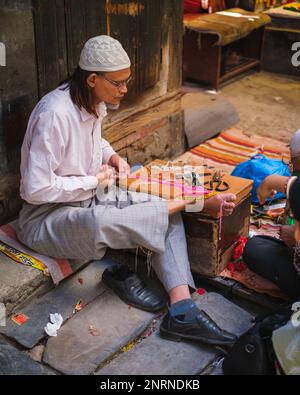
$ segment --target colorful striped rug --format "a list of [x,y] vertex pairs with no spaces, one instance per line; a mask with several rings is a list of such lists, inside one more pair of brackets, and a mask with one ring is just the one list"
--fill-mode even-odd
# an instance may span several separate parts
[[[230,128],[220,134],[216,137],[207,141],[185,153],[176,159],[195,166],[204,164],[229,173],[240,163],[248,160],[257,153],[262,153],[266,156],[273,159],[284,160],[287,164],[290,159],[290,152],[287,144],[277,140],[256,135],[248,136],[240,130],[236,128]],[[245,271],[232,273],[226,268],[219,276],[236,280],[248,288],[258,292],[282,299],[288,299],[279,289],[276,285],[254,273],[247,268]],[[253,222],[250,227],[251,231],[258,235],[268,235],[274,237],[279,237],[279,227],[275,222],[269,221],[269,223],[265,223],[258,229]]]
[[231,128],[221,133],[216,137],[205,142],[200,145],[195,147],[185,154],[180,157],[181,161],[184,156],[196,162],[202,161],[200,162],[217,167],[229,172],[240,163],[248,160],[257,153],[262,153],[268,157],[274,159],[285,160],[283,161],[288,162],[290,158],[289,148],[286,143],[281,142],[274,139],[268,138],[262,136],[254,135],[249,137],[240,130],[236,128]]

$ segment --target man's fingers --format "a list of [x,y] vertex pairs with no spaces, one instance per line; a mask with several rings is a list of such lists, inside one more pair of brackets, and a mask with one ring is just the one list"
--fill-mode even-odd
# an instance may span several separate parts
[[224,216],[228,216],[232,214],[234,210],[234,208],[224,208],[223,210],[223,214]]
[[107,170],[100,172],[97,177],[99,178],[97,179],[101,182],[112,177],[113,176],[113,172],[112,169],[107,169]]

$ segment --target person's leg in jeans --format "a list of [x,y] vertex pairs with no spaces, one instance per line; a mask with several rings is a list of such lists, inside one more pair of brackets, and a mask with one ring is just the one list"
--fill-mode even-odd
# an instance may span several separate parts
[[300,297],[300,277],[293,264],[294,255],[293,250],[286,246],[283,241],[266,236],[259,236],[249,239],[244,251],[243,258],[245,263],[252,271],[273,282],[285,293],[291,298],[296,299]]

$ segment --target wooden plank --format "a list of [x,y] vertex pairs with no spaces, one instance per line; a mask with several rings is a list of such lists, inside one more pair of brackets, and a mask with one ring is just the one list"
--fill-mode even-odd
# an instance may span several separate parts
[[166,27],[168,31],[169,41],[169,64],[168,87],[168,92],[176,91],[181,88],[182,82],[182,61],[183,41],[182,39],[184,31],[183,20],[183,0],[167,0],[166,2],[168,19]]
[[133,97],[154,85],[159,80],[160,62],[161,34],[162,9],[160,0],[154,0],[150,2],[146,0],[128,2],[127,0],[109,0],[107,3],[106,12],[108,23],[108,29],[112,37],[119,39],[127,52],[132,62],[132,68],[134,80],[129,94],[127,98]]
[[280,17],[272,15],[270,15],[272,19],[272,21],[271,25],[268,26],[268,28],[277,27],[287,29],[299,29],[299,17],[296,12],[295,14],[295,18],[289,17],[290,18],[284,17]]
[[249,70],[253,68],[257,67],[260,65],[260,61],[256,60],[249,60],[249,62],[244,65],[237,67],[233,70],[229,72],[228,72],[221,77],[219,79],[220,84],[221,83],[226,81]]
[[191,264],[192,270],[196,273],[203,275],[212,276],[220,274],[224,269],[230,260],[233,250],[235,242],[241,237],[247,237],[249,233],[250,209],[251,199],[249,195],[246,199],[238,203],[233,213],[230,217],[223,217],[222,222],[222,229],[221,240],[219,240],[220,227],[220,223],[218,219],[210,218],[203,213],[183,213],[183,218],[185,227],[189,258]]
[[104,136],[111,144],[115,143],[136,132],[140,128],[152,122],[158,121],[168,115],[177,113],[181,111],[181,103],[179,95],[171,95],[160,98],[151,102],[147,101],[140,107],[135,110],[139,110],[132,114],[127,114],[127,117],[122,117],[116,122],[109,124],[104,124]]
[[183,67],[184,79],[190,79],[212,85],[215,88],[217,88],[220,74],[221,64],[221,46],[213,46],[217,39],[217,36],[212,34],[199,34],[195,32],[187,30],[184,35],[183,54]]
[[1,1],[0,2],[0,41],[6,46],[6,67],[0,67],[0,171],[1,175],[0,192],[0,224],[16,216],[20,208],[20,200],[18,191],[19,185],[19,180],[18,176],[20,161],[20,146],[24,136],[26,129],[28,118],[35,104],[37,97],[37,85],[35,55],[35,45],[31,2],[27,0],[13,1]]
[[67,77],[67,52],[65,30],[64,0],[55,0],[49,1],[37,0],[33,0],[33,5],[35,32],[39,89],[39,96],[40,98],[50,91],[56,88],[61,81]]
[[102,34],[107,34],[106,19],[104,13],[106,4],[105,0],[90,0],[87,2],[84,0],[65,0],[66,31],[68,55],[68,70],[69,74],[72,73],[78,64],[80,53],[86,41],[92,37]]

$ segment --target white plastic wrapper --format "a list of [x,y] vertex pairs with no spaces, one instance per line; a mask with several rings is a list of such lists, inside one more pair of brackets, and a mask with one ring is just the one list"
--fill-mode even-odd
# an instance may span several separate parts
[[54,314],[50,314],[50,322],[46,325],[44,329],[48,336],[54,337],[57,336],[57,332],[60,328],[63,322],[63,316],[62,318],[61,314],[55,313]]

